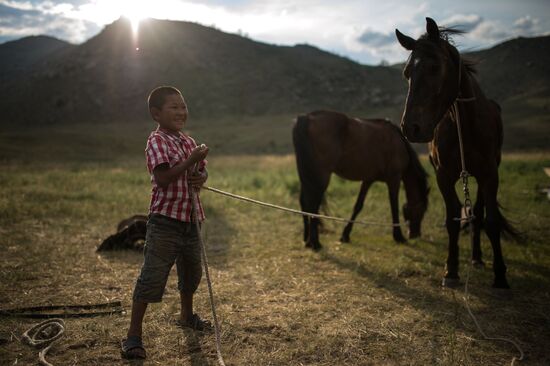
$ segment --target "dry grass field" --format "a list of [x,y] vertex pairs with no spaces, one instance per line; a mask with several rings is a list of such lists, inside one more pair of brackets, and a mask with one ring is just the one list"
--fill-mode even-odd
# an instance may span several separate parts
[[[433,180],[433,173],[424,157],[431,184],[430,206],[423,225],[423,238],[399,245],[393,242],[388,227],[355,227],[350,245],[337,242],[344,225],[328,222],[322,236],[323,250],[317,254],[303,247],[301,217],[244,203],[206,191],[201,192],[208,218],[203,230],[209,257],[218,314],[222,329],[222,352],[228,365],[507,365],[517,353],[511,344],[483,340],[464,307],[463,287],[453,290],[439,287],[446,255],[443,202]],[[0,164],[0,309],[39,305],[90,304],[118,300],[129,310],[133,288],[143,256],[133,252],[95,253],[95,247],[114,231],[119,220],[147,210],[150,186],[141,156],[132,160],[93,162],[81,157],[61,162],[18,163],[15,157]],[[543,167],[550,165],[550,156],[543,154],[506,155],[502,165],[500,199],[507,217],[529,236],[526,243],[504,242],[503,247],[512,290],[505,292],[492,290],[492,254],[485,235],[482,244],[487,268],[470,272],[470,304],[486,334],[514,339],[525,350],[525,360],[517,365],[550,365],[550,228],[550,202],[536,190],[550,182],[543,173]],[[298,183],[293,156],[211,156],[209,186],[298,209]],[[172,272],[163,302],[151,306],[146,316],[143,338],[149,355],[143,365],[216,365],[214,334],[182,330],[173,324],[179,310],[176,277]],[[83,319],[66,319],[66,336],[52,349],[46,359],[56,365],[125,365],[130,363],[120,358],[119,344],[129,324],[129,314]],[[0,317],[0,365],[36,365],[37,351],[21,342],[21,334],[38,320]],[[330,215],[349,217],[360,184],[333,177],[327,197]],[[389,222],[390,216],[386,187],[375,183],[359,219]],[[203,279],[196,298],[196,311],[211,320],[206,283]],[[464,281],[470,252],[466,234],[461,239],[461,274]]]

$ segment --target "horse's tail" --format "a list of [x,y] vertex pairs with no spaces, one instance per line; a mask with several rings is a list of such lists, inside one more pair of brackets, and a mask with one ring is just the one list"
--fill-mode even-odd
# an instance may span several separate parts
[[[320,176],[318,164],[314,158],[313,149],[308,131],[308,126],[310,121],[308,115],[299,115],[293,127],[293,142],[295,153],[298,173],[301,185],[301,191],[317,196],[321,196],[321,209],[326,209],[326,200],[324,194],[324,190],[320,182],[319,176]],[[319,219],[319,223],[323,228],[323,222]]]
[[299,115],[293,127],[293,142],[299,178],[303,189],[306,190],[311,190],[322,195],[322,188],[319,183],[319,175],[317,163],[314,158],[313,149],[308,131],[309,119],[308,115]]
[[512,240],[519,243],[522,243],[526,241],[526,237],[524,232],[520,231],[513,226],[504,216],[501,212],[502,207],[499,203],[499,208],[498,213],[500,221],[501,234],[505,239]]

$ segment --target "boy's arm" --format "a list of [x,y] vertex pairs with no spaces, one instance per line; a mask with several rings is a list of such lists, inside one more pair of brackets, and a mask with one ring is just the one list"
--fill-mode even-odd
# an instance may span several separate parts
[[186,171],[191,170],[196,163],[204,159],[208,153],[208,147],[204,146],[196,146],[193,150],[188,158],[175,164],[174,166],[170,167],[168,163],[163,163],[157,166],[153,169],[153,173],[155,181],[160,188],[165,188],[174,181]]

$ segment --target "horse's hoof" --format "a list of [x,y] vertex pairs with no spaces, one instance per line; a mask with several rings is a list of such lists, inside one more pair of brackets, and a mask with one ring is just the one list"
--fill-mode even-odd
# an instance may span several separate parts
[[403,243],[407,242],[406,238],[402,236],[396,236],[398,237],[394,237],[394,240],[398,243]]
[[460,287],[460,282],[459,278],[454,278],[444,277],[442,281],[442,287],[451,288],[457,288],[459,285]]
[[496,289],[510,289],[510,287],[505,277],[501,279],[495,279],[493,284],[492,287]]
[[421,236],[420,233],[410,233],[409,235],[409,239],[415,239],[420,237]]
[[340,239],[340,242],[343,243],[350,243],[350,239],[351,238],[342,236]]
[[322,245],[318,242],[311,242],[307,241],[305,245],[306,248],[309,248],[315,251],[319,251],[322,247]]
[[477,269],[481,269],[485,267],[485,263],[480,259],[472,259],[471,264],[472,262],[473,267]]

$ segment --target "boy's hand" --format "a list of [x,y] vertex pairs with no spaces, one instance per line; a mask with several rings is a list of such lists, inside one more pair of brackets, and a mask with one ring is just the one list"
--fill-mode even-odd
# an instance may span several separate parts
[[208,178],[208,174],[206,170],[194,173],[188,175],[188,183],[192,186],[196,188],[200,188],[205,183]]
[[188,159],[190,163],[194,164],[206,158],[206,157],[208,153],[209,149],[206,145],[202,144],[200,145],[195,147],[192,151]]

